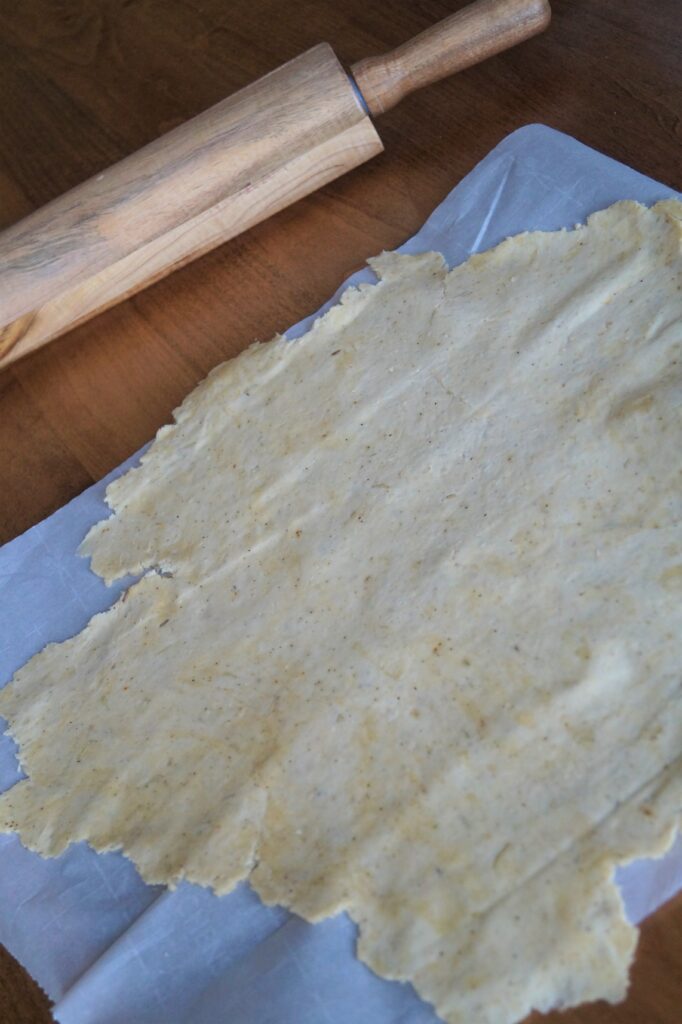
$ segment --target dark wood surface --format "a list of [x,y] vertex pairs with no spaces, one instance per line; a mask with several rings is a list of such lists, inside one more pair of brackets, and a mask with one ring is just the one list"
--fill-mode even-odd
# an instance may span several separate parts
[[[12,538],[58,508],[149,440],[179,402],[210,368],[258,338],[265,339],[318,307],[367,256],[396,245],[413,233],[447,192],[509,131],[536,120],[555,127],[665,183],[682,189],[682,47],[679,0],[553,0],[554,24],[547,34],[414,96],[379,121],[385,154],[0,375],[0,542]],[[0,224],[7,224],[317,42],[327,40],[346,63],[387,50],[461,6],[458,0],[307,0],[297,3],[267,0],[0,0]],[[572,1024],[680,1024],[682,1001],[682,898],[678,897],[645,924],[627,1002],[616,1008],[599,1004],[546,1018]],[[11,958],[0,950],[0,1020],[5,1024],[37,1024],[51,1019],[42,995]]]

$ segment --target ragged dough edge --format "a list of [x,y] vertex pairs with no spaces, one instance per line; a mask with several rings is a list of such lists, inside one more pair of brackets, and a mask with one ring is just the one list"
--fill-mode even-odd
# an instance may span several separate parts
[[[547,956],[556,973],[543,976],[542,965],[534,969],[535,994],[526,993],[526,971],[519,979],[518,992],[511,985],[499,1014],[486,1001],[479,1002],[449,977],[445,988],[432,982],[422,971],[396,972],[378,955],[371,937],[373,911],[347,902],[332,903],[312,914],[304,902],[288,902],[287,907],[313,924],[345,911],[358,927],[357,956],[379,976],[388,980],[411,983],[421,998],[430,1004],[443,1019],[460,1024],[505,1024],[510,1020],[521,1020],[533,1011],[548,1012],[602,999],[614,1004],[622,1001],[627,994],[630,970],[636,951],[640,928],[628,922],[620,890],[615,881],[615,869],[643,858],[661,858],[669,851],[682,827],[682,757],[663,769],[645,785],[646,792],[617,805],[605,820],[586,832],[533,875],[496,902],[493,911],[511,901],[535,905],[544,888],[551,887],[551,906],[556,918],[555,904],[583,900],[581,919],[587,938],[582,946],[574,941],[580,933],[580,923],[564,932],[574,944],[557,964],[554,948]],[[258,865],[249,881],[265,905],[281,904],[277,883],[273,884]],[[489,962],[495,965],[506,949],[495,949],[496,934],[493,922],[488,926]],[[577,869],[572,859],[582,851],[592,856],[587,868]],[[642,816],[650,827],[642,834]],[[589,919],[597,913],[598,929]],[[566,958],[572,970],[567,981]],[[472,941],[477,944],[482,939],[478,935]],[[637,833],[628,837],[628,829]]]
[[173,422],[162,426],[157,432],[154,440],[141,457],[138,465],[108,485],[104,499],[114,515],[99,521],[88,532],[78,548],[78,554],[91,558],[91,569],[109,585],[124,575],[137,575],[150,568],[172,573],[176,567],[169,561],[138,561],[124,566],[106,558],[98,548],[98,541],[111,529],[113,516],[125,509],[131,498],[145,485],[148,474],[169,449],[173,449],[184,424],[193,419],[199,411],[219,396],[238,398],[241,382],[246,379],[253,386],[252,364],[257,363],[259,379],[270,380],[286,368],[295,351],[318,342],[319,335],[331,328],[347,327],[379,290],[420,269],[440,272],[444,281],[448,272],[441,253],[431,252],[410,256],[386,252],[367,261],[379,278],[378,282],[364,283],[347,287],[335,305],[315,320],[308,332],[292,341],[279,334],[267,342],[255,342],[235,357],[216,366],[173,412]]
[[682,226],[682,202],[673,199],[660,201],[650,208],[632,200],[623,200],[589,215],[585,222],[570,230],[524,232],[507,238],[489,250],[469,256],[467,260],[448,271],[443,256],[435,251],[409,256],[386,251],[367,262],[378,278],[377,282],[350,286],[342,293],[337,303],[315,320],[309,332],[291,342],[279,334],[267,342],[256,342],[237,356],[215,367],[207,376],[173,412],[173,422],[160,428],[138,465],[111,483],[106,489],[105,500],[114,516],[102,520],[91,527],[78,549],[78,554],[90,558],[92,571],[109,584],[126,575],[138,575],[146,570],[155,568],[164,572],[173,572],[176,567],[171,561],[148,559],[122,563],[107,556],[99,542],[111,529],[113,519],[145,485],[148,476],[165,453],[176,444],[183,425],[220,394],[229,400],[238,396],[241,381],[248,378],[255,359],[260,375],[270,379],[284,370],[297,349],[316,344],[327,329],[346,326],[361,313],[374,294],[374,289],[380,289],[411,275],[420,268],[439,272],[444,285],[454,278],[480,271],[505,259],[509,249],[518,249],[521,239],[525,248],[536,249],[556,235],[570,235],[580,241],[581,235],[604,221],[617,227],[620,220],[627,225],[636,216],[644,216],[654,222],[662,215],[668,226],[671,259],[678,255]]
[[[620,891],[614,880],[615,869],[640,858],[662,858],[674,843],[677,832],[682,829],[682,759],[660,772],[647,786],[647,791],[665,776],[662,795],[657,799],[634,799],[617,806],[607,822],[617,833],[607,844],[604,836],[600,847],[592,845],[592,861],[586,873],[591,884],[586,886],[584,877],[571,866],[571,858],[578,846],[586,847],[604,831],[604,823],[585,834],[532,876],[529,881],[509,891],[496,905],[515,899],[522,905],[539,895],[533,891],[544,875],[554,897],[570,905],[575,897],[583,896],[582,917],[588,937],[583,946],[575,943],[576,927],[565,932],[574,943],[562,954],[571,964],[569,983],[563,962],[556,963],[556,949],[549,954],[550,966],[556,968],[556,979],[539,968],[534,969],[534,995],[511,988],[499,1013],[486,1001],[479,1003],[450,982],[445,991],[418,971],[408,974],[390,970],[375,952],[367,933],[371,927],[371,910],[365,913],[350,902],[339,902],[325,907],[323,913],[310,913],[304,904],[293,902],[284,904],[294,913],[314,924],[345,911],[358,928],[356,955],[382,979],[410,983],[423,1000],[433,1006],[442,1019],[463,1024],[504,1024],[511,1019],[522,1020],[529,1012],[571,1008],[601,998],[615,1005],[627,995],[630,968],[636,952],[640,929],[627,920]],[[75,836],[67,846],[48,854],[39,840],[33,842],[20,835],[21,845],[49,859],[60,855],[75,843],[84,841],[98,853],[119,852],[135,866],[141,878],[149,885],[165,885],[172,891],[183,881],[212,888],[203,878],[182,870],[170,878],[146,867],[143,857],[124,843],[97,844],[87,834]],[[228,883],[213,891],[222,896],[240,882],[247,880],[266,906],[283,905],[277,888],[271,891],[267,883],[255,879],[259,869],[257,843],[249,865],[234,873]],[[642,808],[646,810],[649,832],[628,841],[627,834],[619,839],[617,827],[621,823],[627,833],[628,818],[639,819],[640,833]],[[495,931],[493,922],[486,940],[492,942],[491,963],[495,963]],[[90,622],[100,624],[109,612],[95,615]],[[597,929],[590,921],[590,913],[599,912]],[[557,864],[567,864],[563,875],[556,870]],[[575,883],[561,890],[562,881]]]
[[[661,808],[656,816],[663,819],[647,838],[623,839],[615,851],[610,843],[608,851],[594,842],[601,829],[588,833],[581,841],[588,850],[591,841],[594,860],[585,879],[569,864],[573,846],[563,853],[559,859],[566,864],[565,871],[554,876],[551,863],[544,869],[555,891],[553,895],[569,903],[584,896],[583,914],[580,919],[586,932],[582,943],[577,929],[567,929],[566,936],[572,941],[561,959],[557,961],[555,949],[550,954],[550,971],[543,975],[543,967],[535,968],[531,992],[525,990],[524,977],[520,978],[520,992],[509,991],[502,1012],[489,1012],[487,1004],[474,1002],[461,1013],[462,995],[454,986],[446,993],[422,981],[418,973],[409,979],[422,997],[433,1004],[446,1020],[466,1022],[476,1020],[484,1024],[503,1024],[511,1019],[521,1020],[532,1011],[548,1012],[602,999],[614,1004],[622,1001],[627,995],[630,969],[635,956],[640,929],[627,920],[621,892],[615,881],[615,869],[638,859],[663,857],[673,844],[682,824],[682,762],[678,762],[676,771],[670,780],[675,793],[674,808]],[[638,817],[642,810],[638,800],[622,805],[614,815]],[[510,895],[521,905],[533,894],[523,886]],[[360,943],[358,954],[372,966]],[[655,800],[645,804],[647,812],[658,805]],[[566,960],[570,966],[570,973],[565,970]],[[592,922],[596,914],[597,928]]]
[[[639,930],[626,920],[621,894],[614,880],[614,869],[639,858],[661,858],[670,848],[682,823],[682,759],[667,766],[645,785],[646,792],[618,805],[605,821],[583,835],[521,885],[510,890],[496,905],[517,898],[521,904],[538,898],[534,890],[543,876],[548,876],[553,894],[569,903],[583,895],[582,918],[592,934],[583,947],[570,948],[571,988],[565,991],[566,976],[559,963],[556,980],[535,970],[536,994],[529,999],[510,990],[503,1014],[490,1013],[488,1004],[469,1004],[469,995],[450,985],[445,992],[417,971],[409,975],[393,971],[375,953],[370,937],[372,914],[349,902],[333,903],[312,914],[304,903],[293,901],[287,907],[313,924],[344,911],[358,926],[357,956],[383,979],[412,982],[415,990],[447,1020],[488,1024],[523,1018],[529,1012],[571,1007],[600,998],[616,1004],[625,997],[628,986],[628,973],[635,954]],[[165,884],[173,891],[183,880],[206,886],[205,878],[182,870],[171,878],[147,866],[139,851],[122,843],[99,844],[86,833],[74,836],[68,845],[47,853],[38,832],[34,840],[24,833],[19,838],[24,847],[49,858],[58,856],[75,843],[83,841],[99,853],[119,852],[134,864],[142,879],[150,885]],[[282,904],[278,887],[271,888],[258,860],[258,842],[242,871],[234,871],[225,884],[214,890],[219,894],[227,893],[239,882],[247,879],[266,906]],[[571,859],[579,847],[592,856],[584,874],[577,873]],[[105,625],[111,609],[93,616],[83,635]],[[589,923],[589,913],[601,910],[598,930]],[[0,712],[5,711],[3,697],[11,697],[6,689],[0,692]],[[37,658],[59,645],[49,644]],[[147,576],[133,587],[154,581]],[[642,813],[649,828],[642,834]],[[636,821],[638,835],[628,835]],[[575,940],[575,927],[565,933]],[[4,802],[9,792],[0,796],[0,807]],[[123,597],[112,607],[120,609]],[[562,882],[572,883],[562,892]],[[563,875],[556,866],[566,865]],[[2,822],[2,830],[8,831],[7,822]],[[585,873],[591,884],[585,886]],[[490,954],[494,963],[494,946]],[[6,732],[13,737],[11,726]]]
[[[627,971],[634,952],[637,931],[625,921],[619,894],[612,877],[614,868],[618,865],[643,856],[661,856],[670,845],[680,821],[678,800],[676,811],[669,814],[667,824],[663,823],[657,832],[644,840],[621,845],[616,854],[611,850],[602,853],[592,875],[596,883],[591,891],[595,903],[604,889],[608,890],[611,916],[604,931],[616,930],[623,946],[608,990],[593,978],[586,976],[584,989],[565,998],[561,1005],[570,1006],[589,998],[604,997],[616,1002],[623,996],[627,983]],[[264,345],[254,346],[240,357],[216,369],[177,411],[175,425],[162,428],[154,444],[141,462],[145,465],[155,450],[160,450],[162,441],[173,434],[184,421],[192,416],[203,400],[202,395],[209,393],[214,377],[238,386],[238,364],[248,371],[248,360],[255,353],[269,348],[275,373],[286,364],[286,355],[292,346],[313,340],[316,327],[333,314],[340,316],[339,310],[344,306],[353,308],[353,303],[360,303],[364,292],[378,286],[366,285],[358,289],[350,289],[345,292],[340,305],[318,320],[309,333],[297,342],[290,343],[278,338]],[[339,905],[320,915],[306,914],[305,907],[292,905],[292,909],[314,921],[345,908],[360,924],[359,953],[366,962],[384,976],[391,976],[373,955],[360,914],[351,906]],[[398,257],[387,254],[371,262],[383,280],[401,277],[401,261],[412,261],[414,257]],[[430,983],[411,976],[416,988],[422,995],[447,1012],[440,994],[431,988]],[[133,852],[129,852],[122,846],[94,847],[103,850],[119,849],[136,863],[143,878],[151,883],[169,880],[146,872]],[[664,201],[653,209],[663,208],[667,218],[676,222],[679,231],[681,204],[675,201]],[[139,470],[134,470],[111,486],[111,506],[116,512],[125,508],[125,495],[116,497],[116,485],[132,477]],[[556,1003],[545,1002],[539,997],[534,1003],[522,1006],[518,1012],[520,1016],[531,1008],[548,1009]],[[493,250],[475,258],[479,267],[510,243],[506,240]],[[260,885],[254,880],[254,887],[267,902],[276,902],[276,896],[270,898],[266,884]],[[627,203],[615,204],[621,208],[640,208],[639,204]],[[590,218],[587,224],[610,212],[602,211]],[[548,233],[537,232],[525,238],[546,237]],[[249,874],[249,868],[242,875],[235,875],[233,884]],[[175,885],[186,875],[178,874],[170,882]],[[93,618],[92,622],[109,614],[105,612]],[[635,809],[637,804],[633,802],[623,807]],[[96,526],[86,540],[96,533]],[[402,980],[402,975],[392,975]]]
[[[71,636],[58,641],[49,642],[16,671],[11,679],[0,691],[0,716],[6,719],[7,727],[3,734],[9,736],[17,746],[15,755],[19,768],[27,775],[27,779],[19,780],[9,789],[0,794],[0,807],[6,796],[24,783],[30,783],[29,767],[24,754],[25,745],[21,743],[18,733],[21,729],[10,720],[16,713],[14,708],[25,700],[25,691],[31,686],[23,670],[30,662],[35,668],[49,662],[55,651],[78,636],[91,641],[102,630],[111,625],[131,595],[150,585],[163,586],[164,580],[154,571],[150,571],[130,585],[111,606],[91,616],[86,625]],[[22,836],[22,845],[35,852],[40,852],[39,845],[28,842]],[[57,850],[46,855],[50,857],[59,856],[67,847],[63,846]],[[166,608],[170,595],[162,595],[160,605]],[[99,850],[105,852],[123,847],[117,846]],[[0,833],[4,824],[0,818]],[[79,841],[87,837],[81,837],[72,841]]]

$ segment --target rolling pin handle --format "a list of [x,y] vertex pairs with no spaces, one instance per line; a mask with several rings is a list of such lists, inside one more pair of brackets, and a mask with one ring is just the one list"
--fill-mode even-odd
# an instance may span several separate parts
[[351,73],[370,115],[378,115],[389,110],[410,93],[482,61],[531,37],[547,28],[552,17],[548,0],[476,0],[387,54],[361,60],[352,66]]

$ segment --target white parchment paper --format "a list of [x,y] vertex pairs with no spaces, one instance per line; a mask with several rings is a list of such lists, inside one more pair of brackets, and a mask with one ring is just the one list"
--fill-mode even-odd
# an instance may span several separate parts
[[[98,855],[81,842],[56,859],[46,860],[25,850],[14,835],[0,835],[0,940],[22,962],[55,1002],[54,1016],[63,1024],[355,1024],[435,1024],[437,1018],[408,985],[380,980],[354,957],[355,927],[344,914],[312,927],[281,908],[265,908],[246,884],[222,899],[197,886],[182,884],[175,892],[143,884],[133,866],[120,854]],[[401,252],[441,251],[451,266],[519,231],[571,227],[620,198],[633,198],[648,204],[676,193],[544,126],[528,126],[507,137],[448,196]],[[0,550],[0,686],[9,681],[13,672],[49,641],[62,640],[79,631],[94,613],[110,606],[127,584],[125,580],[108,589],[74,552],[90,526],[108,513],[103,498],[106,483],[134,463],[134,458],[45,521]],[[639,861],[617,872],[629,917],[638,922],[682,886],[682,837],[660,861]],[[0,743],[0,792],[20,779],[12,741],[5,735]],[[308,329],[313,315],[286,333],[293,339]],[[371,271],[363,270],[349,281],[372,280]]]

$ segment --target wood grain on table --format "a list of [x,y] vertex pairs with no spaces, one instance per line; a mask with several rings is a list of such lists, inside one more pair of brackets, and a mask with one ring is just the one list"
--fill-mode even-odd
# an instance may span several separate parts
[[[538,121],[563,131],[654,178],[682,189],[682,47],[679,0],[554,0],[550,32],[411,97],[377,122],[386,153],[0,374],[0,542],[11,539],[55,510],[146,443],[206,371],[258,338],[263,341],[315,309],[370,255],[397,245],[414,232],[451,188],[511,130]],[[267,0],[0,0],[0,225],[5,226],[319,41],[328,41],[346,64],[390,49],[463,5],[457,0],[309,0],[295,4]],[[682,1018],[682,896],[677,897],[644,924],[628,1001],[614,1008],[601,1003],[541,1019],[569,1024],[678,1024]],[[0,951],[0,1021],[4,1024],[41,1024],[50,1020],[47,1003],[35,985],[5,952]]]

